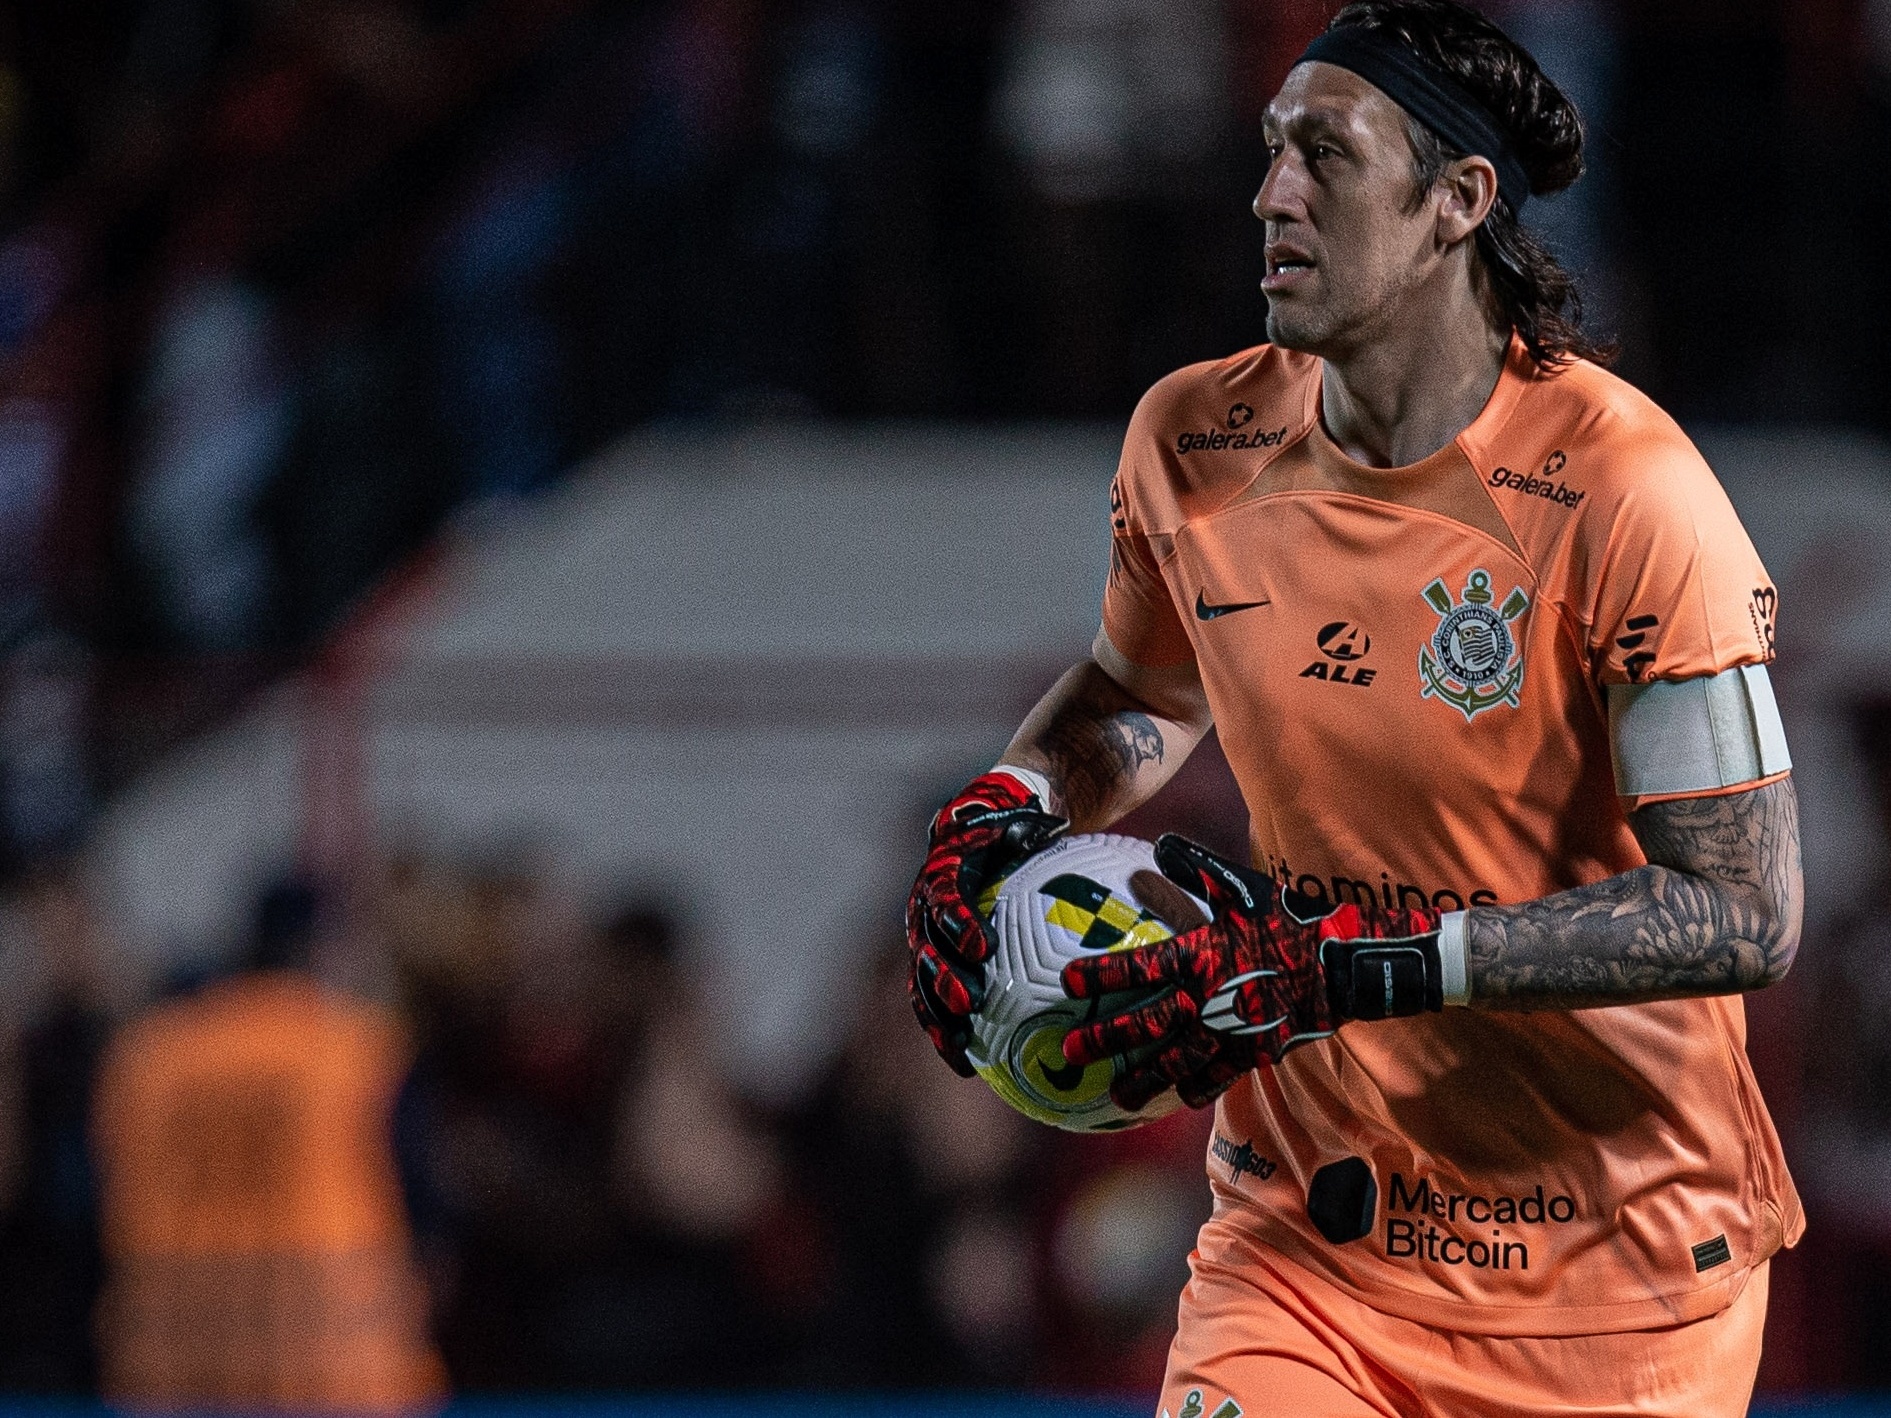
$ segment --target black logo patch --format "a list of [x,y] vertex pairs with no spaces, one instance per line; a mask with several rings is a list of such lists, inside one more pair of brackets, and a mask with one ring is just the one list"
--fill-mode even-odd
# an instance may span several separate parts
[[1655,651],[1638,649],[1659,626],[1659,616],[1648,614],[1628,618],[1625,624],[1626,633],[1615,640],[1617,647],[1631,652],[1624,661],[1624,670],[1631,682],[1638,682],[1656,657]]
[[1703,1272],[1731,1260],[1731,1251],[1726,1238],[1724,1234],[1695,1245],[1691,1249],[1697,1272]]
[[1227,418],[1227,427],[1231,430],[1239,429],[1252,420],[1254,413],[1252,407],[1243,402],[1238,402],[1231,406]]
[[1377,1208],[1378,1188],[1369,1166],[1363,1159],[1355,1156],[1323,1166],[1314,1173],[1309,1186],[1307,1208],[1309,1217],[1322,1236],[1335,1246],[1357,1240],[1372,1232]]

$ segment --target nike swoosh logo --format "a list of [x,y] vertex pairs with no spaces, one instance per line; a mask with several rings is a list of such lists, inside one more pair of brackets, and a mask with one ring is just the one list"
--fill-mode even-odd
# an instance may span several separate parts
[[1251,602],[1214,605],[1207,603],[1202,592],[1198,591],[1195,613],[1198,620],[1206,621],[1235,612],[1270,604],[1269,600],[1264,599]]
[[1060,1067],[1054,1068],[1046,1064],[1040,1059],[1038,1065],[1043,1076],[1053,1089],[1061,1093],[1067,1093],[1076,1087],[1081,1081],[1085,1071],[1085,1066],[1067,1063]]

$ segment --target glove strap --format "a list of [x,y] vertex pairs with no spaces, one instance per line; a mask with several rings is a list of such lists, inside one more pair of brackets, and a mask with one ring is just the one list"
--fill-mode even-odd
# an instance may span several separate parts
[[1387,939],[1329,940],[1323,943],[1321,955],[1331,1006],[1339,1018],[1367,1021],[1441,1011],[1444,1005],[1443,971],[1437,931],[1420,936]]

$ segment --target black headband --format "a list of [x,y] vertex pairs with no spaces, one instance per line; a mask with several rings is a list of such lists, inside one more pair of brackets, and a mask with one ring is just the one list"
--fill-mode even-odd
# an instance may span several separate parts
[[1372,84],[1451,147],[1463,153],[1487,158],[1496,170],[1500,192],[1514,214],[1519,214],[1531,190],[1527,173],[1511,149],[1503,129],[1493,116],[1451,77],[1422,60],[1396,38],[1365,26],[1352,25],[1325,31],[1310,44],[1295,63],[1320,62],[1347,69]]

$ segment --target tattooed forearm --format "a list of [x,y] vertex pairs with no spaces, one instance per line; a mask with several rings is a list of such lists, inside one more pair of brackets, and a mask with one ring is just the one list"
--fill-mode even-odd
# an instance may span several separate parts
[[1633,814],[1630,823],[1650,864],[1642,868],[1523,905],[1473,909],[1465,922],[1474,1002],[1496,1008],[1573,1008],[1665,998],[1732,993],[1764,987],[1785,976],[1797,947],[1802,897],[1796,798],[1789,779],[1745,792],[1651,805]]
[[1073,705],[1052,719],[1037,742],[1048,763],[1047,775],[1073,821],[1091,822],[1104,818],[1109,803],[1145,763],[1161,763],[1164,753],[1163,736],[1152,718],[1139,710],[1123,709],[1100,715],[1081,705]]
[[1201,730],[1169,721],[1138,700],[1092,663],[1077,667],[1064,676],[1034,711],[1004,754],[1004,760],[1037,769],[1050,780],[1056,810],[1069,817],[1078,830],[1093,830],[1107,825],[1154,792],[1195,745]]

